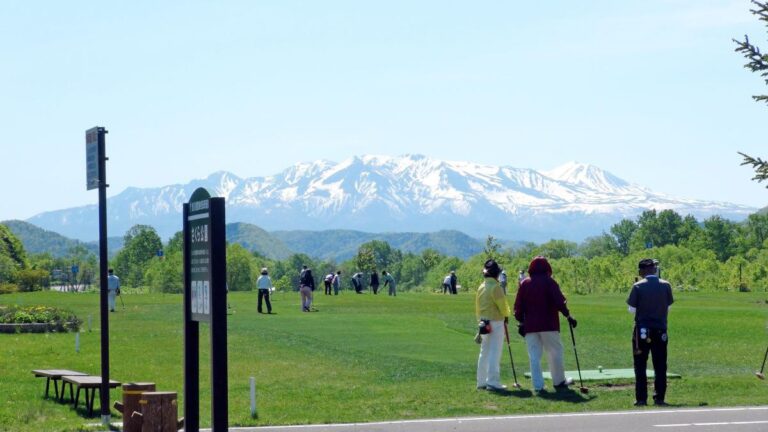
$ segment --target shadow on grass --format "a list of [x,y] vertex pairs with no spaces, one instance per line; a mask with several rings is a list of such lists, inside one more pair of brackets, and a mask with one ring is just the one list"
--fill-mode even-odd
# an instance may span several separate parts
[[533,396],[533,392],[526,389],[519,388],[511,390],[509,389],[499,390],[487,390],[489,393],[501,396],[510,397],[525,398],[529,398]]
[[578,390],[570,389],[557,390],[553,392],[546,391],[546,390],[538,392],[537,396],[546,400],[552,400],[571,403],[582,403],[589,402],[597,397],[594,395],[583,395]]

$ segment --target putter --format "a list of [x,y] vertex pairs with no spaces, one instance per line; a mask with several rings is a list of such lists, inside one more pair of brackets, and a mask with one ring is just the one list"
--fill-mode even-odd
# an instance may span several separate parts
[[125,304],[121,293],[119,296],[120,297],[123,310],[125,310]]
[[760,379],[760,380],[764,380],[765,378],[764,374],[764,370],[766,362],[766,359],[768,359],[768,349],[767,347],[764,357],[760,371],[755,373],[756,377]]
[[580,368],[578,356],[576,346],[574,333],[573,328],[569,320],[569,327],[572,340],[572,343],[578,371],[580,384],[580,389],[579,389],[582,394],[588,394],[589,389],[583,386],[583,382],[581,373]]
[[521,386],[518,382],[515,368],[511,349],[507,323],[505,322],[504,326],[507,345],[510,358],[511,365],[513,373],[514,381],[513,387],[517,388],[521,388]]

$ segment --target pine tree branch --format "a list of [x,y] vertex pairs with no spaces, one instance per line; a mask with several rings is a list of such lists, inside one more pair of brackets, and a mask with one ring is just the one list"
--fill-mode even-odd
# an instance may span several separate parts
[[[751,179],[758,182],[762,182],[768,180],[768,161],[765,161],[760,158],[754,158],[742,152],[738,152],[743,158],[741,165],[751,165],[755,171],[755,176]],[[768,188],[768,185],[765,187]]]
[[[768,85],[768,55],[762,53],[758,47],[750,43],[747,35],[744,35],[744,41],[733,39],[737,46],[734,50],[742,55],[749,61],[743,66],[753,72],[758,72],[765,80],[766,85]],[[765,22],[768,26],[768,2],[762,2],[755,0],[751,2],[758,7],[749,11],[753,14],[757,15],[759,20]],[[755,101],[768,103],[768,95],[756,95],[752,97]]]

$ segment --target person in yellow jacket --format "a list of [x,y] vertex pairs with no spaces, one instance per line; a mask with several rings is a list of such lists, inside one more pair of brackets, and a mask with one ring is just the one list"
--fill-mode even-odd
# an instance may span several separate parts
[[500,363],[504,338],[504,327],[508,321],[511,311],[505,295],[498,281],[501,270],[498,264],[494,260],[490,259],[485,262],[483,270],[484,282],[478,287],[475,303],[475,311],[480,327],[481,342],[477,368],[477,389],[483,389],[495,391],[505,390],[506,386],[500,383]]

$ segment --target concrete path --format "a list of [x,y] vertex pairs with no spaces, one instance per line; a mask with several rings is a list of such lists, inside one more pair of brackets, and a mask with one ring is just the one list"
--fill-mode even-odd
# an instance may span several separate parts
[[665,409],[655,409],[651,408],[633,411],[553,414],[490,417],[477,417],[411,420],[384,422],[321,425],[229,428],[230,432],[500,432],[519,431],[558,432],[632,432],[647,431],[670,432],[762,432],[768,431],[768,405],[758,407]]

